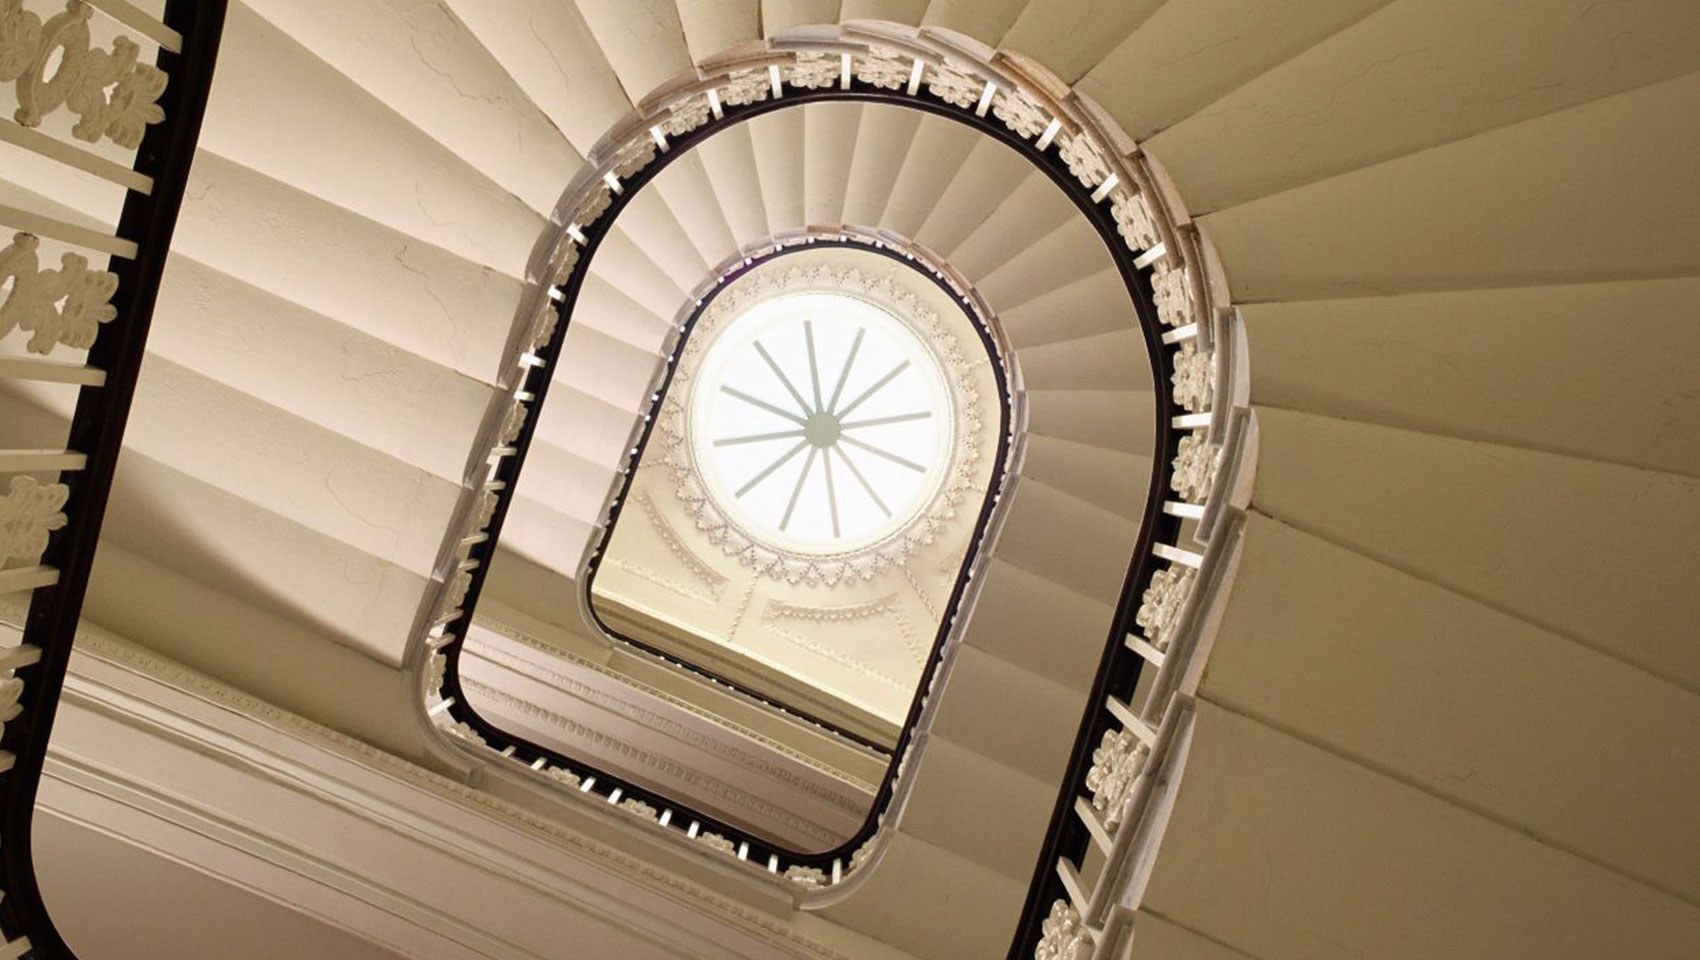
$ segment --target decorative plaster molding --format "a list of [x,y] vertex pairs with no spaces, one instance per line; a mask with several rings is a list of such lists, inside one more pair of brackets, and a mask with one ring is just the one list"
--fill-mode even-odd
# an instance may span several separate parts
[[[662,464],[672,475],[676,494],[705,540],[760,574],[789,583],[834,585],[847,580],[870,580],[889,569],[902,566],[917,549],[932,542],[948,527],[966,515],[957,510],[975,482],[975,467],[984,454],[986,442],[984,398],[974,382],[973,365],[944,319],[924,304],[905,268],[896,265],[876,273],[847,264],[759,268],[727,285],[699,317],[683,350],[658,419],[656,434]],[[755,305],[777,296],[807,292],[848,294],[875,303],[913,329],[929,345],[945,371],[951,394],[954,434],[949,463],[938,490],[910,524],[873,545],[834,556],[820,557],[785,550],[742,528],[710,495],[690,440],[689,415],[698,367],[724,324]]]
[[[0,83],[17,83],[16,122],[27,128],[39,127],[46,117],[64,107],[80,118],[71,131],[75,138],[94,144],[107,137],[123,148],[137,149],[147,126],[163,121],[166,115],[157,102],[168,84],[168,76],[155,66],[138,62],[141,47],[126,35],[114,39],[111,51],[93,49],[89,25],[94,9],[82,0],[70,0],[62,11],[43,22],[38,15],[23,8],[23,0],[0,0]],[[55,50],[60,52],[54,69],[49,72]]]
[[35,235],[19,232],[0,252],[0,289],[10,281],[10,289],[0,306],[0,338],[17,328],[32,334],[25,347],[30,352],[47,356],[59,344],[75,349],[86,349],[95,343],[100,326],[116,318],[117,312],[111,301],[118,288],[118,276],[110,271],[90,270],[88,258],[72,252],[63,252],[59,270],[42,269],[37,252],[40,241]]
[[68,498],[69,488],[64,484],[57,483],[41,484],[32,476],[18,475],[11,479],[8,493],[0,499],[0,565],[9,559],[23,559],[33,563],[47,548],[50,532],[63,528],[68,521],[63,509]]

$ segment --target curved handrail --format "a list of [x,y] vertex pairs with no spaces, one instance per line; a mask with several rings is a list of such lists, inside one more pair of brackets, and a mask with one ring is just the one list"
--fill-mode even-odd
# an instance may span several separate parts
[[[1154,175],[1128,138],[1118,135],[1096,107],[1035,66],[945,31],[859,21],[839,27],[799,29],[739,47],[657,91],[598,144],[554,211],[555,229],[538,243],[530,273],[533,283],[516,324],[505,394],[491,407],[480,449],[492,455],[469,485],[411,656],[424,691],[420,706],[426,720],[460,736],[461,747],[481,762],[505,764],[518,775],[569,780],[613,809],[624,808],[661,827],[696,839],[708,823],[725,842],[716,845],[757,870],[796,881],[806,906],[833,898],[824,888],[842,883],[879,850],[892,825],[880,805],[851,843],[824,854],[792,854],[663,799],[659,807],[642,791],[554,754],[504,740],[498,753],[485,747],[492,734],[458,696],[455,662],[511,492],[515,466],[529,440],[535,402],[562,345],[566,318],[591,250],[628,198],[670,160],[724,125],[796,104],[830,100],[895,103],[967,124],[1024,154],[1069,196],[1109,248],[1136,307],[1155,382],[1170,383],[1182,369],[1189,384],[1211,371],[1210,331],[1196,319],[1205,295],[1197,251],[1156,190]],[[1147,506],[1130,573],[1131,597],[1148,588],[1159,557],[1177,554],[1182,518],[1163,508],[1172,462],[1200,409],[1198,389],[1182,395],[1158,392],[1155,468],[1147,483]],[[879,792],[884,804],[906,795],[916,743],[905,734],[905,743]],[[935,680],[921,684],[910,720],[923,719]],[[1118,683],[1134,676],[1121,666]]]
[[[31,589],[32,595],[20,645],[0,650],[0,673],[6,674],[0,760],[0,956],[59,960],[75,956],[58,933],[36,882],[31,829],[37,791],[150,325],[208,98],[226,12],[225,0],[169,0],[158,22],[124,4],[114,6],[114,19],[160,47],[155,65],[137,63],[141,45],[126,33],[103,60],[90,59],[87,20],[106,3],[74,0],[45,22],[20,6],[0,10],[13,37],[38,43],[17,89],[28,92],[8,139],[53,160],[127,188],[116,231],[110,236],[23,211],[0,209],[0,223],[21,231],[0,255],[0,276],[15,270],[11,298],[55,300],[68,293],[53,341],[38,314],[29,348],[44,355],[56,344],[90,349],[83,365],[15,359],[0,367],[0,376],[76,385],[80,388],[63,459],[41,466],[0,462],[0,472],[62,469],[60,483],[41,485],[13,480],[8,506],[31,510],[45,548],[35,547],[39,566],[0,570],[0,590]],[[34,123],[63,104],[82,117],[73,134],[92,143],[105,137],[138,150],[129,169],[35,130]],[[111,254],[108,271],[89,270],[83,257],[58,272],[36,272],[32,260],[39,237]],[[70,71],[101,95],[65,104],[64,85],[57,81]],[[0,564],[26,555],[0,544]],[[48,84],[47,65],[57,49],[59,65]]]

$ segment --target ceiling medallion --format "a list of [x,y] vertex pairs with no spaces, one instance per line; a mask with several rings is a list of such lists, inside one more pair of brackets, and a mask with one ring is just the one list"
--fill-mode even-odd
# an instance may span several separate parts
[[834,585],[845,580],[868,580],[903,563],[955,520],[985,442],[983,401],[956,333],[917,294],[902,265],[871,271],[844,264],[777,265],[769,262],[730,282],[698,317],[661,410],[658,433],[677,496],[708,541],[760,573],[791,583]]

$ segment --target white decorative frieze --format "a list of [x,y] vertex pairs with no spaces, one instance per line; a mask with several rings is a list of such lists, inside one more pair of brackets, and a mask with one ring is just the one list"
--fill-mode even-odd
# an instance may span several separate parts
[[659,813],[654,806],[640,799],[634,798],[627,798],[620,803],[621,809],[637,817],[653,821],[658,819]]
[[30,476],[13,476],[7,496],[0,497],[0,564],[9,559],[21,559],[31,562],[37,561],[47,547],[50,533],[65,527],[68,518],[62,510],[68,498],[69,490],[66,485],[56,483],[42,484]]
[[42,269],[38,259],[39,238],[29,233],[16,233],[8,246],[0,250],[0,288],[10,287],[0,307],[0,338],[17,328],[32,334],[25,347],[30,352],[45,355],[60,345],[83,350],[94,344],[100,325],[116,318],[116,308],[110,303],[118,287],[118,276],[110,271],[90,270],[87,258],[69,251],[61,255],[61,266],[58,270]]
[[110,50],[92,49],[89,22],[94,10],[86,3],[74,0],[44,23],[38,15],[24,8],[22,0],[0,0],[0,83],[15,83],[19,106],[14,119],[24,127],[38,128],[46,117],[64,107],[79,118],[72,128],[73,137],[94,144],[107,137],[124,148],[137,149],[147,126],[161,122],[166,115],[157,102],[167,86],[168,75],[151,65],[138,62],[140,47],[128,37],[116,37]]

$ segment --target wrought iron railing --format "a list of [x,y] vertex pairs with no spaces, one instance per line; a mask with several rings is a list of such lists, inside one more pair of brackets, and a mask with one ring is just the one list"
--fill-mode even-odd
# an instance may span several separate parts
[[[97,229],[64,214],[51,195],[0,205],[0,226],[13,232],[0,254],[0,372],[0,377],[76,392],[75,408],[63,446],[49,450],[0,450],[0,476],[10,476],[0,495],[0,593],[31,592],[21,643],[0,650],[0,891],[0,957],[69,958],[73,955],[60,936],[37,887],[30,834],[37,790],[151,320],[205,110],[224,21],[224,0],[170,0],[158,20],[122,0],[72,0],[57,11],[22,0],[0,0],[0,82],[15,86],[16,119],[0,119],[0,139],[51,166],[53,178],[89,178],[123,189],[114,230]],[[55,351],[87,354],[73,362],[48,357]],[[58,252],[58,268],[43,262]]]
[[[1031,952],[1052,903],[1091,910],[1090,895],[1074,881],[1085,842],[1114,843],[1127,817],[1104,821],[1140,788],[1093,790],[1085,782],[1143,784],[1185,708],[1183,673],[1193,660],[1188,632],[1220,548],[1188,549],[1199,530],[1232,528],[1216,508],[1220,485],[1235,473],[1220,466],[1244,433],[1226,413],[1238,384],[1231,326],[1213,321],[1206,248],[1164,196],[1157,171],[1098,108],[1039,67],[945,31],[854,23],[791,31],[713,59],[654,94],[597,146],[555,212],[555,233],[538,247],[503,395],[486,418],[485,469],[472,478],[413,660],[422,680],[425,714],[485,764],[506,764],[516,775],[571,782],[579,795],[696,842],[712,831],[713,846],[753,871],[793,880],[805,905],[837,899],[879,854],[913,781],[915,758],[954,648],[941,641],[921,682],[893,762],[864,827],[842,847],[816,855],[789,851],[699,814],[677,799],[653,796],[602,770],[501,733],[469,709],[455,685],[457,661],[535,416],[540,384],[557,361],[572,303],[594,246],[627,201],[665,165],[726,125],[803,103],[837,100],[896,104],[964,123],[1020,152],[1065,192],[1110,250],[1134,305],[1154,382],[1174,386],[1157,392],[1155,473],[1127,479],[1147,493],[1147,507],[1111,642],[1107,648],[1016,947]],[[1164,695],[1128,702],[1142,675]],[[973,599],[968,589],[950,619],[967,619]],[[629,446],[641,444],[641,422]]]

